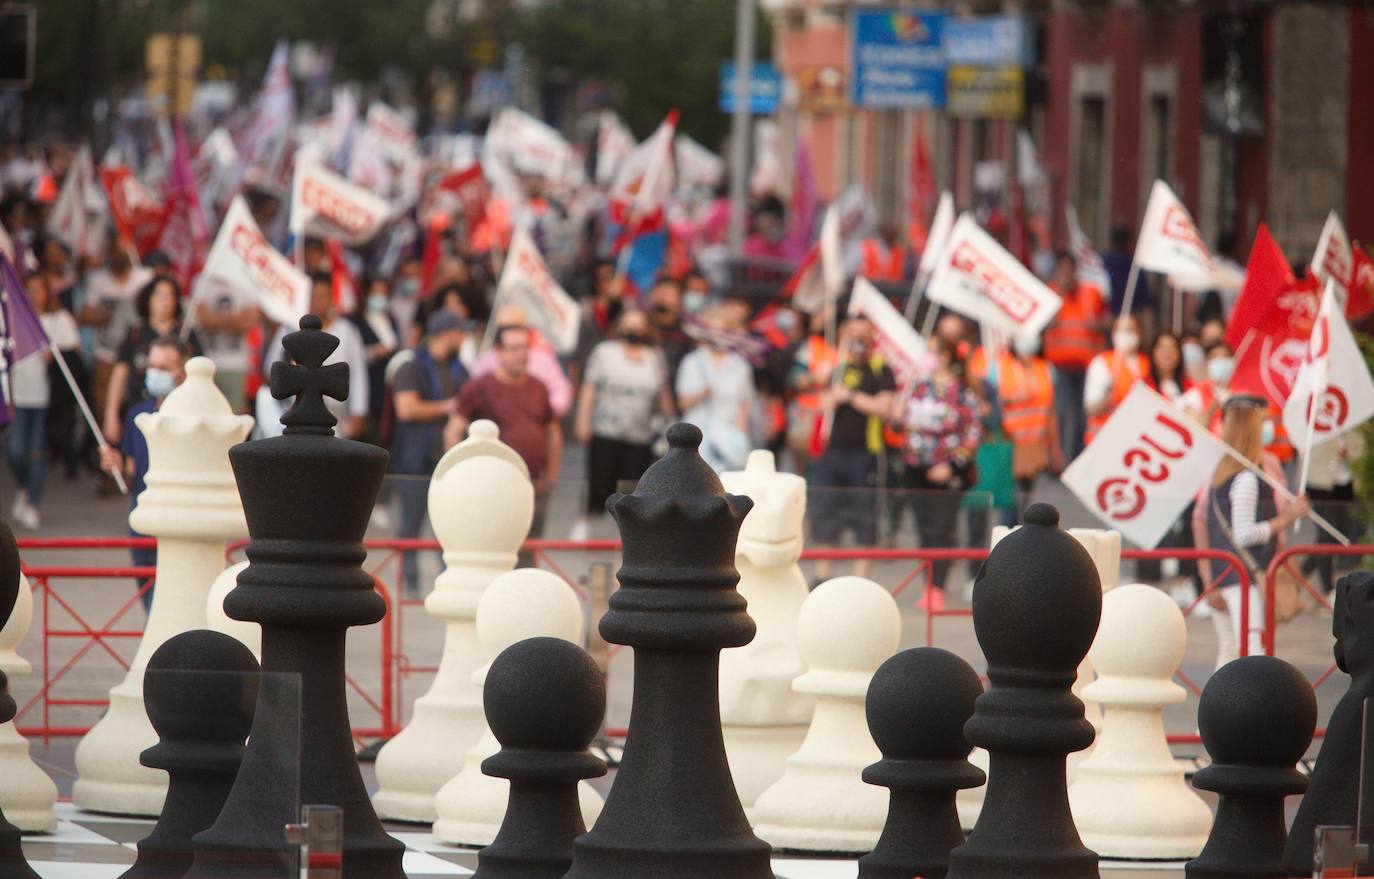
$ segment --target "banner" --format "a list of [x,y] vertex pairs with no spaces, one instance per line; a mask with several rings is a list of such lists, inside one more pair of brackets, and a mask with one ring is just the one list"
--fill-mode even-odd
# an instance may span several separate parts
[[374,238],[389,217],[390,209],[386,201],[330,171],[316,162],[298,163],[293,184],[290,229],[297,236],[310,235],[337,239],[350,246],[365,244]]
[[[1283,424],[1291,442],[1298,448],[1306,447],[1309,416],[1313,425],[1312,446],[1335,438],[1374,417],[1374,380],[1350,328],[1337,302],[1334,282],[1329,282],[1307,348],[1307,354],[1283,410]],[[1310,411],[1313,398],[1319,401],[1314,418]]]
[[598,186],[607,187],[615,180],[618,169],[634,150],[637,144],[634,135],[624,124],[617,114],[612,111],[607,110],[600,113],[598,121],[598,132],[595,168],[595,181]]
[[1320,283],[1324,285],[1329,281],[1335,284],[1337,301],[1342,306],[1346,306],[1353,270],[1353,254],[1350,239],[1336,211],[1332,210],[1328,215],[1309,267],[1309,273]]
[[675,154],[678,178],[681,185],[714,190],[723,181],[725,174],[725,163],[723,159],[689,136],[679,133],[675,141],[676,150]]
[[675,109],[670,111],[653,135],[633,151],[621,165],[609,195],[614,219],[622,226],[633,227],[627,230],[631,235],[661,226],[664,206],[675,187],[673,152],[674,140],[679,112]]
[[380,101],[374,101],[369,106],[366,117],[365,129],[379,148],[384,153],[393,161],[402,162],[415,153],[416,136],[408,120],[394,109]]
[[1218,266],[1202,241],[1192,217],[1168,185],[1161,180],[1155,180],[1139,234],[1134,260],[1139,268],[1167,275],[1185,284],[1195,282],[1211,287],[1219,278]]
[[929,299],[978,322],[1006,332],[1010,336],[1038,337],[1060,308],[1061,299],[985,232],[968,213],[956,222],[937,264],[926,294]]
[[942,193],[927,236],[927,246],[922,250],[913,288],[913,292],[920,292],[927,284],[944,249],[955,221],[954,203],[952,194],[947,191]]
[[1265,225],[1261,223],[1247,265],[1245,283],[1233,309],[1226,329],[1226,341],[1237,355],[1231,388],[1265,394],[1276,406],[1283,407],[1296,380],[1319,305],[1319,291],[1313,278],[1297,279]]
[[267,242],[241,194],[233,199],[205,263],[199,283],[218,282],[254,296],[261,311],[271,320],[292,328],[309,307],[310,279]]
[[74,259],[99,254],[104,243],[104,199],[96,179],[89,145],[82,144],[66,173],[56,202],[48,219],[47,231],[71,249]]
[[513,107],[507,107],[498,114],[488,129],[483,147],[516,170],[552,181],[562,181],[568,178],[578,164],[571,144],[555,129],[536,118]]
[[1122,535],[1145,550],[1155,548],[1193,500],[1199,488],[1208,485],[1225,448],[1206,428],[1143,383],[1137,383],[1087,448],[1066,468],[1061,479],[1067,488],[1108,527],[1120,531]]
[[910,385],[929,374],[930,364],[926,342],[874,285],[864,277],[855,278],[848,309],[849,315],[866,317],[873,326],[875,346],[893,372],[900,386]]
[[497,304],[520,306],[532,327],[539,331],[559,353],[568,353],[576,349],[581,321],[581,312],[577,304],[553,278],[528,231],[521,227],[514,234],[496,294]]
[[1095,285],[1102,292],[1104,299],[1110,299],[1112,292],[1111,279],[1099,254],[1080,225],[1075,207],[1069,203],[1065,209],[1070,249],[1077,266],[1076,275],[1078,282]]

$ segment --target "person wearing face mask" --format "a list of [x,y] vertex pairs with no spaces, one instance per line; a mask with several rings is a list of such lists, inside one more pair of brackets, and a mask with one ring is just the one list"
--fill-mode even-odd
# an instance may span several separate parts
[[675,382],[677,373],[683,359],[691,351],[693,344],[684,327],[682,318],[683,308],[683,284],[675,279],[663,276],[657,280],[648,297],[648,315],[662,351],[667,361],[670,379]]
[[1012,473],[1021,494],[1023,506],[1031,492],[1036,478],[1045,471],[1060,472],[1064,466],[1054,405],[1054,371],[1049,362],[1039,355],[1040,340],[1033,336],[1018,336],[1013,340],[1012,351],[1003,351],[999,359],[996,388],[1003,430],[1012,444]]
[[380,429],[385,400],[385,376],[387,364],[400,347],[401,335],[391,311],[390,284],[383,278],[371,278],[363,285],[366,295],[360,298],[354,313],[348,316],[348,321],[357,331],[366,352],[369,390],[369,408],[364,436],[373,441],[381,441]]
[[1219,435],[1221,430],[1221,409],[1227,397],[1234,368],[1234,361],[1231,348],[1224,342],[1216,342],[1206,349],[1202,371],[1204,378],[1192,384],[1180,398],[1180,406],[1194,419]]
[[757,402],[752,367],[745,357],[728,347],[723,338],[724,334],[735,330],[735,322],[722,308],[709,313],[702,320],[703,342],[683,360],[675,382],[677,405],[682,414],[682,419],[699,427],[704,435],[700,449],[702,457],[719,472],[743,469],[748,453],[753,448],[752,419]]
[[1149,381],[1150,369],[1149,359],[1141,351],[1141,341],[1136,320],[1132,315],[1122,315],[1114,324],[1112,339],[1112,350],[1097,355],[1090,364],[1085,377],[1083,403],[1089,421],[1084,438],[1084,447],[1088,445],[1137,382]]
[[1190,387],[1195,384],[1206,379],[1206,350],[1199,340],[1195,336],[1185,335],[1180,342],[1182,365],[1182,374]]
[[106,395],[111,386],[109,379],[118,359],[118,352],[129,332],[139,322],[135,303],[138,293],[154,278],[151,270],[134,265],[130,257],[130,248],[116,236],[112,235],[107,244],[108,266],[89,273],[84,284],[83,306],[77,315],[79,324],[94,328],[92,376],[93,408],[100,413],[107,412]]
[[[181,335],[183,309],[181,289],[174,279],[167,277],[155,277],[136,295],[135,308],[139,320],[129,331],[118,349],[116,363],[110,375],[105,397],[104,432],[111,446],[120,441],[123,416],[129,407],[144,396],[144,372],[149,347],[154,340],[169,335]],[[199,339],[194,330],[186,337],[193,353],[199,353]]]
[[909,251],[898,239],[896,227],[890,223],[883,225],[879,232],[879,236],[864,239],[861,245],[862,263],[862,272],[870,281],[880,284],[900,284],[908,275]]
[[1066,251],[1057,255],[1050,286],[1061,298],[1061,308],[1044,332],[1044,356],[1054,368],[1056,416],[1063,460],[1072,461],[1082,449],[1087,422],[1084,407],[1084,394],[1087,371],[1094,358],[1106,348],[1105,332],[1109,317],[1101,291],[1097,286],[1078,281],[1076,259]]
[[[129,487],[131,510],[137,506],[139,498],[146,487],[146,477],[149,467],[148,443],[135,421],[140,414],[155,412],[171,392],[186,379],[185,364],[192,354],[188,344],[177,336],[163,336],[153,341],[149,347],[144,375],[145,397],[129,409],[125,416],[119,447],[107,446],[102,450],[102,467],[109,472],[122,472]],[[156,549],[130,549],[132,565],[138,567],[156,567]],[[152,587],[142,593],[141,600],[146,611],[151,607]],[[143,536],[130,529],[130,535],[137,537]]]

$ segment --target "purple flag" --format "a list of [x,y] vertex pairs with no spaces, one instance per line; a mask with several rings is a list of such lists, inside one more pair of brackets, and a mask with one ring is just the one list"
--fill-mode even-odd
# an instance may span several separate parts
[[31,355],[48,347],[48,339],[28,298],[17,272],[8,257],[0,252],[0,269],[3,273],[3,284],[0,288],[0,348],[3,352],[4,362],[0,367],[4,372],[5,380],[0,390],[0,424],[8,424],[11,416],[9,370],[13,365]]

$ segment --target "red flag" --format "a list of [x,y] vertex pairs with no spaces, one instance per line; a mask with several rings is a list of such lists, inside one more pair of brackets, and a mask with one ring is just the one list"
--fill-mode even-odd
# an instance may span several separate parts
[[342,244],[337,239],[326,239],[326,251],[330,265],[332,294],[335,305],[340,314],[351,314],[355,310],[357,302],[357,285],[347,264]]
[[1231,389],[1262,394],[1281,409],[1285,404],[1301,367],[1320,302],[1320,287],[1313,278],[1295,278],[1289,265],[1265,226],[1261,224],[1247,267],[1246,280],[1227,329],[1227,341],[1239,354],[1231,382]]
[[1265,334],[1286,332],[1287,314],[1278,308],[1276,304],[1282,293],[1295,279],[1290,265],[1264,223],[1260,223],[1247,265],[1245,282],[1234,307],[1226,331],[1226,340],[1233,349],[1238,349],[1249,330]]
[[480,223],[486,211],[486,204],[492,193],[480,163],[474,163],[463,170],[447,174],[440,179],[436,189],[436,205],[438,209],[448,211],[462,216],[468,229],[472,229]]
[[936,197],[936,187],[934,171],[926,144],[924,120],[924,114],[917,112],[913,134],[912,162],[908,190],[908,239],[911,247],[916,253],[925,252],[929,231],[924,219]]
[[1374,313],[1374,260],[1365,248],[1357,243],[1352,249],[1353,258],[1348,288],[1348,297],[1346,305],[1346,316],[1353,323],[1358,323]]
[[426,231],[422,259],[421,289],[424,295],[429,294],[436,269],[443,255],[443,236],[453,222],[447,213],[437,212],[430,217]]
[[166,205],[155,197],[133,174],[128,166],[121,165],[112,167],[102,167],[99,171],[102,184],[107,193],[112,215],[122,241],[133,245],[141,257],[156,248],[163,229],[169,218]]
[[174,126],[175,150],[167,182],[163,209],[167,218],[156,244],[170,259],[176,279],[184,291],[190,291],[192,282],[204,263],[210,237],[196,187],[195,178],[190,166],[190,156],[182,126],[178,121]]

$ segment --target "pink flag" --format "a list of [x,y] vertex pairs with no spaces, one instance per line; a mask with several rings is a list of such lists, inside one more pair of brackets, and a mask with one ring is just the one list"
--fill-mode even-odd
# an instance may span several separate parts
[[167,219],[158,240],[158,246],[170,259],[176,279],[184,291],[190,290],[193,281],[204,263],[210,237],[197,189],[184,131],[179,121],[174,126],[175,148],[164,197],[164,211]]
[[784,243],[784,256],[794,262],[800,262],[805,258],[810,244],[820,206],[819,192],[805,139],[800,139],[797,144],[795,152],[793,177],[788,219],[787,237]]

